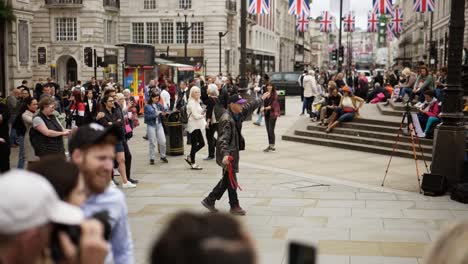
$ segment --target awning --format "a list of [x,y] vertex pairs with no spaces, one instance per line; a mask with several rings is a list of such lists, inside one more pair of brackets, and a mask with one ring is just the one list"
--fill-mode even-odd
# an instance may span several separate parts
[[178,71],[194,71],[194,66],[178,63],[168,60],[160,58],[155,58],[155,63],[158,64],[162,64],[174,67],[176,67]]

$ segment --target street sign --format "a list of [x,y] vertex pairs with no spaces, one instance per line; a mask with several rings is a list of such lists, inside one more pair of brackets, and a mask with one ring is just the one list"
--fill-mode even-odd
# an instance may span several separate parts
[[154,64],[154,59],[155,55],[154,46],[144,45],[127,45],[129,46],[125,46],[125,61],[127,65],[132,66],[153,66]]

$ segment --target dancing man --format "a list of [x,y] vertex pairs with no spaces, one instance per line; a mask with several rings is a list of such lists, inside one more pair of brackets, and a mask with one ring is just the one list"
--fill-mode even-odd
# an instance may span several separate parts
[[202,205],[212,212],[217,212],[215,205],[216,200],[220,200],[227,189],[228,191],[231,214],[240,215],[245,215],[246,211],[240,207],[237,192],[238,187],[236,174],[239,170],[239,152],[245,149],[245,141],[241,133],[242,127],[242,122],[256,109],[262,104],[265,96],[250,103],[243,99],[237,94],[234,94],[229,97],[227,102],[228,106],[226,111],[224,112],[219,121],[218,136],[216,151],[216,160],[218,165],[222,167],[223,171],[222,179],[219,182],[213,189],[209,196],[202,200]]

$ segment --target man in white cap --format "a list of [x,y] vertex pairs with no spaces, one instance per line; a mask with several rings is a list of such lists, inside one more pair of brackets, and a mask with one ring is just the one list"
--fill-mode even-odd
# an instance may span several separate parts
[[0,186],[7,186],[2,192],[2,199],[0,199],[0,264],[10,264],[37,263],[43,256],[44,251],[49,245],[53,224],[81,226],[81,235],[79,249],[74,245],[66,234],[59,232],[59,237],[65,258],[65,263],[91,263],[95,264],[103,263],[108,250],[107,244],[103,237],[103,227],[95,220],[84,220],[83,214],[79,208],[61,201],[53,188],[45,178],[33,173],[21,170],[14,170],[0,176]]

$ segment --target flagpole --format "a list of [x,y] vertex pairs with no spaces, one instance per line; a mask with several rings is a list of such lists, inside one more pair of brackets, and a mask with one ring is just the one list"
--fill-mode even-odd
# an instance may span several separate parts
[[[338,50],[340,50],[342,43],[342,28],[343,4],[343,0],[340,0],[340,7],[339,24],[339,29]],[[342,70],[342,65],[343,59],[342,57],[340,61],[340,57],[338,55],[338,72],[339,74]]]

